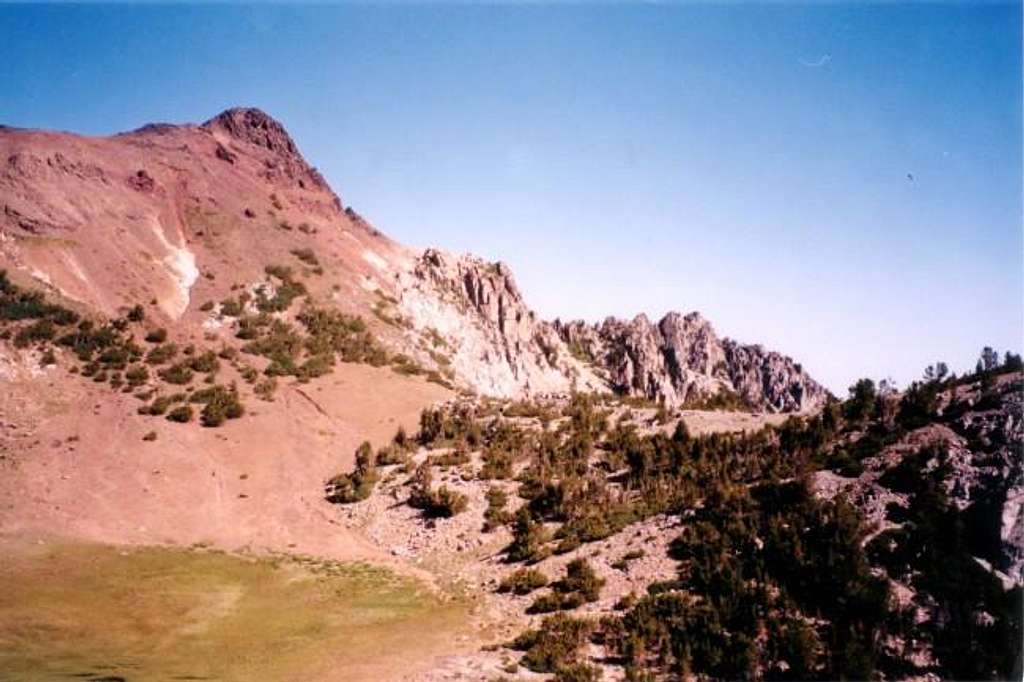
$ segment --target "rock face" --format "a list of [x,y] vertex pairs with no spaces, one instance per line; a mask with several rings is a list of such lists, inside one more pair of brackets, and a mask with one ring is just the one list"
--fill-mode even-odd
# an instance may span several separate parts
[[684,316],[672,311],[654,325],[642,314],[628,322],[609,317],[599,325],[589,325],[580,321],[564,323],[556,320],[554,327],[575,355],[588,358],[603,373],[613,391],[641,396],[675,406],[732,394],[748,406],[763,410],[792,412],[816,410],[828,397],[827,391],[813,380],[792,359],[755,345],[744,345],[729,339],[719,339],[710,323],[696,311]]
[[400,310],[419,332],[442,339],[455,376],[481,393],[505,397],[572,390],[605,390],[605,384],[586,364],[573,357],[551,325],[541,320],[527,307],[508,267],[502,263],[489,263],[469,255],[456,256],[434,249],[428,249],[415,262],[410,272],[399,278],[397,289]]
[[486,262],[472,256],[456,256],[429,248],[416,260],[407,275],[399,278],[396,288],[400,311],[421,334],[435,332],[453,341],[451,366],[456,378],[485,394],[503,396],[582,390],[611,391],[648,398],[671,407],[718,399],[718,404],[780,412],[814,411],[824,403],[829,394],[788,357],[727,339],[719,339],[710,323],[696,312],[685,316],[670,312],[655,326],[643,314],[628,322],[610,318],[593,327],[582,322],[543,322],[526,304],[507,265]]

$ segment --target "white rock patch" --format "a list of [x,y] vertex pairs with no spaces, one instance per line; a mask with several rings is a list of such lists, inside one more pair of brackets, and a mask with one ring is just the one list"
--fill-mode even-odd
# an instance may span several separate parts
[[363,251],[362,256],[364,260],[379,270],[387,270],[389,266],[388,262],[374,251],[368,249]]
[[199,273],[194,253],[184,246],[177,246],[170,243],[159,226],[154,226],[153,230],[155,235],[169,253],[161,260],[175,278],[178,289],[178,294],[170,311],[173,316],[180,317],[186,310],[190,302],[190,289],[198,279]]
[[31,276],[49,286],[53,286],[52,281],[48,274],[38,269],[33,267],[30,271]]

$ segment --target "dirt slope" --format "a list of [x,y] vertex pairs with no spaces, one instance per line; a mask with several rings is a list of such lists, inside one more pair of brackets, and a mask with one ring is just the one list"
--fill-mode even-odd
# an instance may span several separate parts
[[[253,405],[247,417],[214,430],[143,419],[134,413],[139,402],[130,395],[113,394],[89,382],[68,380],[57,367],[34,379],[7,378],[0,400],[0,533],[39,536],[57,535],[116,543],[189,545],[204,542],[227,550],[246,548],[307,553],[336,559],[371,558],[377,555],[356,536],[335,525],[321,493],[325,479],[349,465],[355,448],[366,438],[379,445],[391,437],[400,423],[413,430],[421,408],[451,394],[440,386],[372,367],[345,364],[317,384],[281,389],[274,402]],[[150,429],[157,432],[156,441],[142,441]]]

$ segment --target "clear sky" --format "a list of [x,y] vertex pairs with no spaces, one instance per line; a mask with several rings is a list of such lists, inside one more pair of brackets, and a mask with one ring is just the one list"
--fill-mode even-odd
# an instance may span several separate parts
[[858,376],[893,377],[904,386],[929,363],[943,358],[957,371],[972,366],[982,344],[1020,350],[1024,325],[1022,267],[1021,4],[821,4],[297,6],[0,6],[0,123],[106,134],[154,121],[201,121],[232,105],[259,106],[281,120],[342,197],[387,233],[406,244],[470,251],[510,263],[529,302],[547,319],[701,310],[722,334],[789,353],[839,394]]

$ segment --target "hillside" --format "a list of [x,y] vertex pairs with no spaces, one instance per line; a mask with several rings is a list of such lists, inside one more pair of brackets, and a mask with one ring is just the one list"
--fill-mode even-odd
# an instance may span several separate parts
[[[390,240],[336,195],[278,121],[255,109],[231,109],[199,125],[156,124],[105,138],[0,127],[0,538],[13,597],[0,598],[0,666],[15,660],[28,680],[113,668],[119,680],[172,663],[181,675],[250,680],[255,659],[234,627],[260,630],[251,641],[294,643],[295,658],[273,661],[275,674],[298,679],[660,679],[1001,678],[1019,671],[1020,597],[1024,574],[1024,496],[1019,456],[1023,444],[1021,359],[987,352],[977,373],[957,378],[933,371],[900,395],[861,381],[839,402],[792,357],[721,336],[698,312],[600,322],[543,320],[530,308],[507,265],[431,248],[419,252]],[[73,641],[89,635],[83,649],[113,656],[120,643],[74,619],[100,608],[140,653],[138,664],[85,661]],[[410,642],[387,664],[360,651],[333,653],[363,617],[382,642]],[[60,633],[59,672],[39,631]],[[222,657],[201,639],[208,627],[218,645],[238,649]],[[199,651],[196,669],[180,651]],[[78,583],[60,583],[63,565]],[[184,590],[179,614],[171,590]]]
[[347,510],[347,524],[394,553],[480,594],[479,626],[500,623],[499,646],[448,659],[418,680],[523,679],[550,672],[556,680],[767,679],[1008,679],[1019,676],[1024,512],[1022,506],[1023,376],[1019,357],[1008,357],[1006,364],[967,377],[920,382],[902,394],[877,394],[871,381],[860,382],[845,403],[832,402],[819,414],[744,433],[689,429],[690,419],[635,407],[616,399],[577,398],[515,403],[463,399],[423,413],[419,432],[359,458],[355,471],[332,480],[327,494]]
[[272,274],[294,269],[309,300],[364,317],[374,335],[394,353],[405,356],[408,371],[433,372],[436,380],[484,394],[506,397],[570,390],[612,390],[674,405],[718,399],[749,408],[776,411],[814,410],[827,394],[791,360],[755,347],[720,341],[704,320],[692,334],[688,318],[670,314],[657,328],[607,322],[599,328],[545,323],[526,304],[507,266],[430,249],[418,254],[388,239],[339,200],[279,123],[255,109],[231,109],[200,125],[152,125],[108,138],[0,128],[0,158],[6,159],[0,178],[0,264],[14,281],[29,288],[41,288],[80,311],[112,318],[142,304],[150,322],[173,325],[174,334],[226,342],[236,330],[231,319],[238,296],[274,291],[287,283]]

